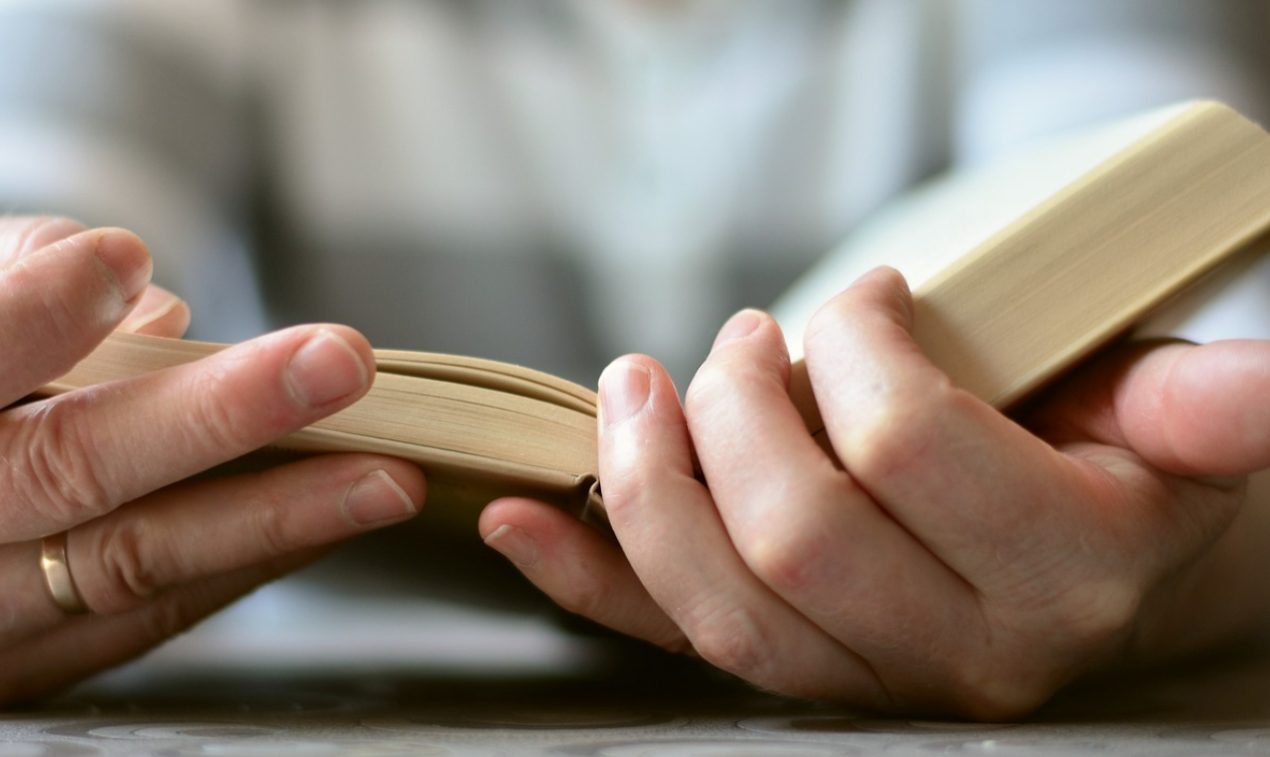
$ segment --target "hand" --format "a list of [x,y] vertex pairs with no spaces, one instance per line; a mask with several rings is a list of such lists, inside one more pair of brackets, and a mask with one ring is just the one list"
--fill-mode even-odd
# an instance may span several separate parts
[[[306,562],[337,540],[415,515],[422,501],[425,482],[415,466],[366,454],[315,458],[256,474],[177,484],[195,473],[248,452],[350,404],[368,389],[374,366],[369,346],[353,329],[331,325],[297,327],[254,340],[194,364],[4,409],[0,418],[0,704],[35,697],[134,656],[260,584]],[[76,364],[114,328],[179,337],[189,320],[188,308],[172,295],[148,284],[152,264],[143,243],[129,232],[113,229],[86,230],[64,219],[0,219],[0,409],[12,404]],[[40,568],[41,539],[64,532],[72,577],[89,614],[70,616],[51,599]]]
[[[789,363],[778,328],[767,315],[747,310],[728,322],[686,394],[686,420],[667,374],[648,357],[617,360],[601,377],[601,477],[609,519],[622,549],[554,509],[522,499],[497,500],[481,516],[481,534],[563,607],[669,649],[686,650],[759,686],[792,695],[829,699],[886,711],[941,711],[982,718],[1009,718],[1030,711],[1079,674],[1118,665],[1149,664],[1263,625],[1270,611],[1259,577],[1269,529],[1270,491],[1244,504],[1245,475],[1270,465],[1270,343],[1127,346],[1063,385],[1029,415],[1032,432],[950,384],[910,339],[911,299],[900,275],[883,268],[865,277],[821,309],[804,342],[810,378],[840,467],[812,440],[787,396]],[[1227,530],[1236,516],[1257,526]],[[694,448],[709,489],[695,475]]]

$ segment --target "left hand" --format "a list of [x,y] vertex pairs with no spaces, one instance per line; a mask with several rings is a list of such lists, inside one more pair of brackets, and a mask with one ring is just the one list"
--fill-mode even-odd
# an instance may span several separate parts
[[295,327],[240,344],[194,363],[68,392],[52,398],[20,401],[90,353],[113,329],[178,336],[189,321],[189,309],[174,295],[148,285],[152,263],[142,240],[121,229],[87,229],[67,219],[0,217],[0,392],[0,707],[35,699],[144,652],[259,585],[311,561],[341,540],[415,516],[425,494],[422,473],[411,463],[372,455],[326,455],[246,474],[189,477],[254,450],[351,404],[369,389],[374,368],[370,345],[353,329],[332,324]]
[[[787,394],[789,362],[778,327],[764,314],[748,310],[728,321],[688,391],[685,414],[667,374],[647,357],[620,358],[602,376],[600,458],[606,508],[621,549],[556,509],[523,498],[496,501],[482,513],[481,534],[563,607],[665,648],[690,651],[754,684],[786,694],[835,700],[887,711],[941,711],[992,719],[1024,715],[1081,673],[1120,664],[1147,664],[1246,632],[1270,617],[1266,591],[1248,575],[1270,543],[1269,500],[1244,501],[1246,475],[1270,465],[1270,343],[1121,347],[1051,392],[1027,418],[1031,431],[951,384],[910,339],[911,297],[898,273],[882,269],[866,276],[827,305],[813,321],[805,342],[810,377],[840,468],[810,437]],[[1257,527],[1227,530],[1236,517]],[[694,473],[694,449],[709,488]]]

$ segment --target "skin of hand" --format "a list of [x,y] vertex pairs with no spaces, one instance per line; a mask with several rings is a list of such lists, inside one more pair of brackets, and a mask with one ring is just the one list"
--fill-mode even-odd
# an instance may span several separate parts
[[[333,542],[414,516],[422,504],[426,484],[418,468],[400,461],[363,454],[314,458],[254,474],[185,482],[191,475],[251,451],[352,403],[370,387],[374,361],[365,339],[347,326],[317,325],[292,328],[239,345],[197,363],[38,401],[18,402],[86,356],[112,329],[179,337],[190,321],[183,301],[149,282],[152,265],[147,249],[135,235],[120,229],[92,229],[58,218],[0,218],[0,409],[0,571],[0,704],[33,699],[142,652],[259,585],[312,560]],[[67,563],[90,614],[67,616],[50,598],[39,567],[42,536],[67,531]]]
[[779,328],[766,314],[745,310],[726,323],[681,404],[667,374],[647,356],[617,359],[601,376],[600,465],[606,508],[618,545],[559,511],[524,498],[497,500],[482,513],[482,537],[564,608],[665,648],[691,653],[764,689],[889,712],[948,713],[979,719],[1012,719],[1034,710],[1065,684],[1086,673],[1151,665],[1266,627],[1270,598],[1261,577],[1270,527],[1270,342],[1130,345],[1111,351],[1042,397],[1016,421],[953,386],[911,340],[912,297],[898,272],[879,268],[824,306],[808,328],[804,345],[810,378],[839,465],[809,436],[788,396],[789,362]]

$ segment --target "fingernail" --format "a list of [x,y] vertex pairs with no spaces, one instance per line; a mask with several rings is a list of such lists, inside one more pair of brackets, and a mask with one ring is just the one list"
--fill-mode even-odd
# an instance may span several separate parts
[[98,257],[112,273],[125,301],[131,301],[141,294],[149,283],[152,275],[152,261],[144,244],[133,234],[123,231],[109,231],[102,234],[97,240],[95,250]]
[[418,511],[415,504],[404,490],[384,470],[380,469],[365,475],[349,488],[342,504],[343,511],[352,522],[360,526],[373,526],[401,521],[414,516]]
[[486,544],[497,551],[521,569],[533,567],[538,561],[540,554],[537,543],[525,532],[520,529],[504,523],[490,533],[484,540]]
[[287,367],[287,382],[293,394],[303,403],[311,407],[319,407],[361,390],[368,382],[368,371],[361,357],[341,336],[327,329],[321,329],[296,351]]
[[717,347],[726,342],[735,340],[747,336],[755,331],[763,319],[757,311],[747,309],[739,312],[732,316],[723,326],[717,336],[713,347]]
[[643,408],[649,397],[651,378],[649,371],[644,367],[625,359],[612,363],[602,374],[599,382],[604,426],[611,426],[630,417]]

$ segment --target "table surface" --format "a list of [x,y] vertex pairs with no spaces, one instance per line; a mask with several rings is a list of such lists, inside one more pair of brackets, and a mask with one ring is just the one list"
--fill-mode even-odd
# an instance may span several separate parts
[[979,753],[1035,755],[1086,754],[1092,751],[1170,755],[1270,753],[1270,653],[1253,650],[1147,678],[1100,683],[1066,693],[1025,723],[987,724],[890,719],[765,695],[694,664],[612,639],[564,633],[552,618],[504,614],[413,599],[318,597],[302,586],[273,587],[132,665],[98,678],[57,699],[29,709],[0,711],[0,756],[123,754],[182,755],[472,754],[477,755],[781,755]]

